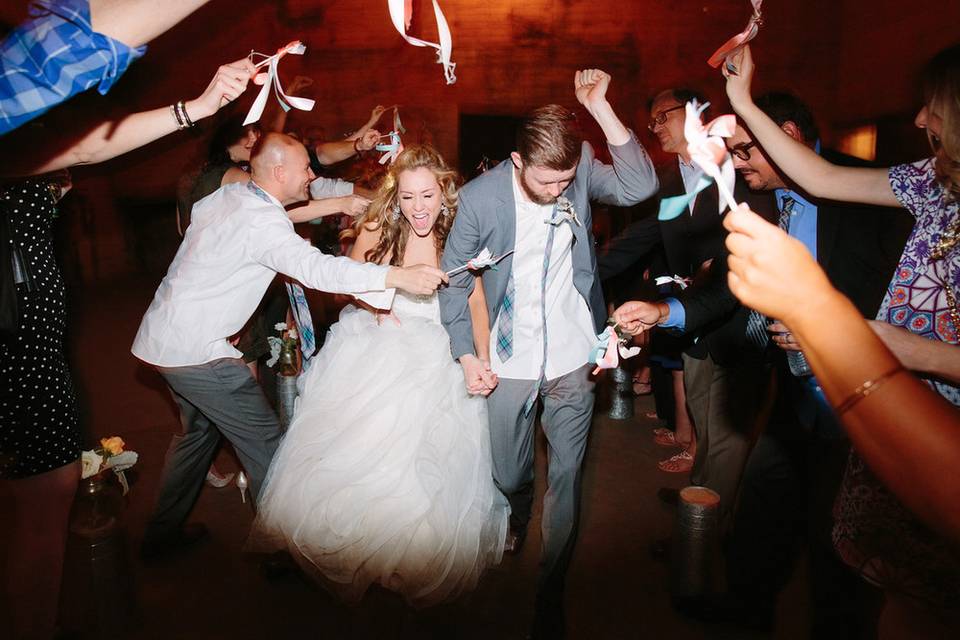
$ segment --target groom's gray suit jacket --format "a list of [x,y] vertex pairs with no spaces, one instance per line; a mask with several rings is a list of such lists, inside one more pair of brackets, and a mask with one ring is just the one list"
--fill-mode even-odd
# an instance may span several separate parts
[[[575,178],[563,194],[574,206],[581,224],[571,223],[573,234],[572,256],[574,285],[587,303],[598,332],[603,329],[607,316],[597,271],[590,204],[594,200],[617,206],[631,206],[653,195],[659,189],[656,172],[646,152],[631,132],[631,140],[620,146],[609,145],[614,165],[607,165],[597,160],[590,144],[584,142]],[[464,264],[486,247],[497,257],[515,248],[516,212],[512,183],[513,163],[508,159],[465,185],[460,191],[458,211],[441,259],[441,268],[447,272]],[[449,286],[440,290],[439,299],[442,322],[450,337],[452,355],[456,359],[465,354],[475,354],[471,317],[468,306],[468,299],[476,280],[468,270],[450,278]],[[499,262],[496,269],[483,270],[482,279],[491,329],[501,308],[512,267],[513,254]]]

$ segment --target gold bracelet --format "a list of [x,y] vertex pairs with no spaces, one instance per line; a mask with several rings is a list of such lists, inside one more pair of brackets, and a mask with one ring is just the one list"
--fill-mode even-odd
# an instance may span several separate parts
[[861,400],[878,390],[884,383],[897,374],[906,370],[899,364],[892,368],[875,379],[867,380],[859,386],[842,402],[834,409],[839,417],[849,410]]

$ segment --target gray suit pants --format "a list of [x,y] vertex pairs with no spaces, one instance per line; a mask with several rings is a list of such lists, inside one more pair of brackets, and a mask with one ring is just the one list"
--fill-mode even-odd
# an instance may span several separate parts
[[548,478],[542,517],[542,552],[538,596],[539,606],[556,607],[560,605],[566,571],[573,551],[579,517],[581,469],[591,423],[594,400],[594,382],[589,379],[590,367],[586,366],[542,384],[531,380],[500,379],[498,386],[488,398],[493,472],[495,483],[511,504],[511,528],[515,531],[524,531],[530,518],[534,493],[534,429],[535,409],[523,416],[523,406],[536,384],[540,384],[539,393],[543,408],[541,422],[548,444]]
[[277,417],[248,368],[241,359],[224,358],[200,365],[181,367],[156,367],[167,383],[179,408],[184,433],[174,437],[164,465],[157,504],[146,530],[145,540],[156,540],[175,533],[186,520],[203,486],[207,471],[216,453],[222,433],[234,447],[247,474],[252,498],[256,500],[271,460],[282,438],[282,432]]

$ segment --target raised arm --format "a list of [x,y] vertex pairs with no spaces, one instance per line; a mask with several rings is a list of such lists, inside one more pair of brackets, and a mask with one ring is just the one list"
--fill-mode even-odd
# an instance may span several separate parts
[[[9,177],[35,175],[73,166],[103,162],[145,145],[178,130],[179,123],[169,105],[160,108],[129,115],[118,120],[102,122],[76,139],[69,136],[48,136],[41,140],[36,140],[38,133],[21,131],[4,137],[0,143],[0,154],[6,159],[0,171],[0,176]],[[204,91],[198,98],[185,102],[185,109],[190,120],[195,122],[216,113],[220,107],[235,99],[244,92],[251,77],[255,71],[248,59],[244,58],[220,67]],[[68,146],[63,148],[65,138]]]
[[726,89],[731,105],[767,155],[792,181],[814,196],[831,200],[897,207],[901,206],[890,186],[887,169],[839,166],[828,162],[811,149],[788,135],[772,120],[755,105],[750,94],[750,87],[754,69],[750,47],[746,46],[730,60],[738,71],[733,75],[723,64],[723,73],[726,78]]
[[630,206],[648,198],[656,192],[659,186],[657,175],[649,156],[633,135],[622,123],[616,115],[606,97],[611,77],[600,69],[588,69],[575,72],[574,84],[577,99],[599,124],[607,140],[613,161],[613,167],[604,164],[594,159],[591,168],[591,174],[589,182],[590,198],[609,204],[621,206]]
[[331,165],[349,158],[355,155],[359,152],[372,150],[376,145],[380,135],[378,131],[372,129],[367,131],[360,137],[331,142],[320,143],[316,145],[315,152],[319,161],[323,165]]
[[852,303],[832,288],[826,276],[801,243],[744,208],[729,213],[724,223],[731,232],[728,238],[731,289],[743,303],[773,317],[782,318],[798,341],[819,382],[856,449],[880,480],[925,524],[955,542],[960,542],[960,510],[955,508],[960,495],[960,476],[954,471],[960,451],[960,412],[903,368],[898,361],[866,323]]

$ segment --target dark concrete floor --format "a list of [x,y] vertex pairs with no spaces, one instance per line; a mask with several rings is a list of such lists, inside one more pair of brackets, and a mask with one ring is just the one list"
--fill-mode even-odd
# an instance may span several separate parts
[[[136,621],[126,638],[269,638],[390,639],[397,638],[476,639],[524,638],[531,620],[538,555],[539,536],[532,534],[521,554],[508,557],[485,575],[476,591],[457,602],[421,611],[411,610],[390,593],[376,590],[356,608],[344,607],[320,589],[295,577],[271,582],[261,576],[258,559],[240,552],[252,519],[251,505],[242,503],[237,488],[205,488],[191,518],[209,526],[211,539],[158,566],[143,566],[134,554],[153,503],[166,447],[179,422],[160,376],[131,357],[128,348],[157,283],[141,280],[75,288],[72,314],[75,374],[91,436],[119,435],[141,455],[124,517],[136,603]],[[673,452],[653,445],[651,431],[656,422],[642,416],[653,407],[649,396],[636,399],[634,420],[614,421],[605,416],[606,405],[599,403],[586,459],[580,537],[568,578],[567,603],[569,638],[659,638],[684,639],[764,637],[685,620],[669,605],[667,564],[650,558],[649,545],[671,533],[674,510],[659,503],[655,493],[660,486],[683,487],[687,478],[658,471],[655,462]],[[775,638],[788,639],[807,637],[805,581],[801,574],[789,586],[781,600]],[[221,451],[217,464],[225,472],[238,466],[229,451]],[[538,455],[538,492],[543,492],[543,448]],[[66,598],[90,598],[88,593],[65,593]]]

